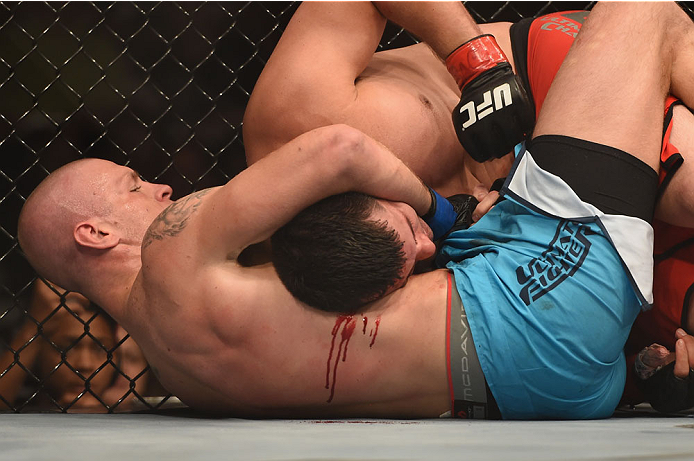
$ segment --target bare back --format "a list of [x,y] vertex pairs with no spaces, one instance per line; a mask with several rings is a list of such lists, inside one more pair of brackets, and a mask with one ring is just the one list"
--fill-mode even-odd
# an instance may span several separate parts
[[109,310],[136,340],[164,386],[192,407],[242,416],[302,417],[310,415],[416,417],[436,416],[448,410],[448,386],[445,356],[446,275],[444,270],[412,278],[405,288],[373,304],[362,314],[345,318],[312,309],[290,297],[271,265],[243,266],[236,261],[245,247],[264,240],[300,210],[322,198],[356,188],[392,201],[399,197],[423,213],[430,204],[429,192],[414,174],[382,146],[349,127],[332,126],[306,133],[240,173],[224,186],[194,193],[171,204],[151,225],[142,243],[142,268],[137,275],[124,311],[109,305]]
[[201,271],[180,249],[192,235],[182,232],[179,236],[153,244],[145,260],[148,268],[138,281],[129,307],[139,327],[133,332],[152,367],[166,388],[193,407],[245,416],[277,417],[326,416],[436,417],[448,409],[445,349],[446,278],[443,270],[412,278],[405,287],[358,316],[335,316],[309,308],[297,301],[284,289],[270,265],[245,268],[230,260]]

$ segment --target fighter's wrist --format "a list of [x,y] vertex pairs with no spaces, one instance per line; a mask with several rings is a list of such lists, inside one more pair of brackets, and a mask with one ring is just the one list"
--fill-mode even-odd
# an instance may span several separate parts
[[420,216],[425,221],[427,221],[434,217],[436,211],[437,199],[435,191],[430,187],[427,186],[430,196],[431,201],[428,209],[426,213]]
[[434,191],[433,189],[429,188],[432,200],[432,203],[429,209],[422,218],[430,227],[434,235],[434,241],[445,235],[455,223],[457,215],[451,203],[446,199]]
[[445,61],[448,71],[454,78],[461,89],[471,81],[482,73],[497,66],[502,63],[508,63],[508,59],[497,43],[493,35],[486,34],[474,38],[464,43],[450,53]]

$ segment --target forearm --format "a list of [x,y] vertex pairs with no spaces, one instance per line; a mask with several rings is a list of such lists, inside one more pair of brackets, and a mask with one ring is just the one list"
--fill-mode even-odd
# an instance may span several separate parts
[[[358,191],[384,199],[409,203],[420,215],[427,212],[431,204],[431,198],[427,188],[402,162],[383,146],[359,131],[346,125],[334,125],[316,129],[303,134],[254,164],[203,200],[200,210],[201,215],[196,221],[208,236],[209,250],[212,254],[236,255],[244,248],[267,238],[302,210],[326,197],[350,191]],[[229,219],[230,216],[246,216],[245,220]]]
[[[351,191],[364,193],[378,198],[406,203],[413,207],[418,213],[423,214],[428,210],[431,200],[428,189],[414,173],[397,157],[388,148],[359,130],[346,125],[331,125],[314,130],[299,137],[287,145],[288,152],[277,151],[272,157],[277,160],[274,175],[291,189],[299,207],[297,212],[321,199],[334,195]],[[291,164],[291,168],[284,166],[285,162]]]
[[361,142],[353,146],[354,152],[349,157],[348,174],[345,178],[349,181],[344,187],[349,190],[365,193],[379,198],[406,203],[413,207],[420,216],[428,211],[431,204],[431,197],[428,189],[416,175],[398,158],[384,146],[370,137],[360,133]]
[[403,202],[411,206],[419,216],[423,218],[432,230],[434,239],[442,237],[453,225],[458,217],[451,203],[426,186],[406,165],[383,145],[361,132],[346,126],[335,126],[333,146],[328,149],[318,149],[317,156],[311,161],[319,165],[318,169],[324,171],[314,172],[314,177],[320,178],[319,183],[323,183],[319,199],[344,192],[353,191],[396,202]]
[[454,2],[373,2],[383,16],[414,34],[431,46],[441,59],[445,59],[453,50],[463,43],[483,33],[462,3],[458,1]]

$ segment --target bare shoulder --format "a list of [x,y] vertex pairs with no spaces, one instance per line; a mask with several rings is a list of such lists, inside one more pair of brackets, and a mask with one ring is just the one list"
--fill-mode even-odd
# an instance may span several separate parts
[[206,189],[191,194],[178,200],[165,209],[152,223],[148,229],[143,240],[142,246],[143,250],[150,246],[154,241],[162,241],[168,238],[175,239],[187,227],[193,214],[197,211],[201,204],[203,199],[212,189]]
[[[152,305],[152,300],[174,299],[190,301],[188,291],[194,288],[201,270],[206,265],[200,249],[200,241],[204,239],[204,224],[201,209],[206,197],[210,196],[214,189],[206,189],[181,198],[166,208],[151,224],[145,234],[141,247],[142,268],[138,279],[142,289],[142,299],[150,298],[145,304]],[[169,302],[170,307],[176,304]]]

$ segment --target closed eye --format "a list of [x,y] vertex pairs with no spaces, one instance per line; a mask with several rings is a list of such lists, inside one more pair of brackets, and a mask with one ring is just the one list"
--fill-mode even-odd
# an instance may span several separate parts
[[137,171],[133,170],[131,170],[131,176],[133,181],[135,185],[131,191],[132,192],[137,192],[141,189],[141,185],[136,185],[143,181],[143,179],[142,178]]

